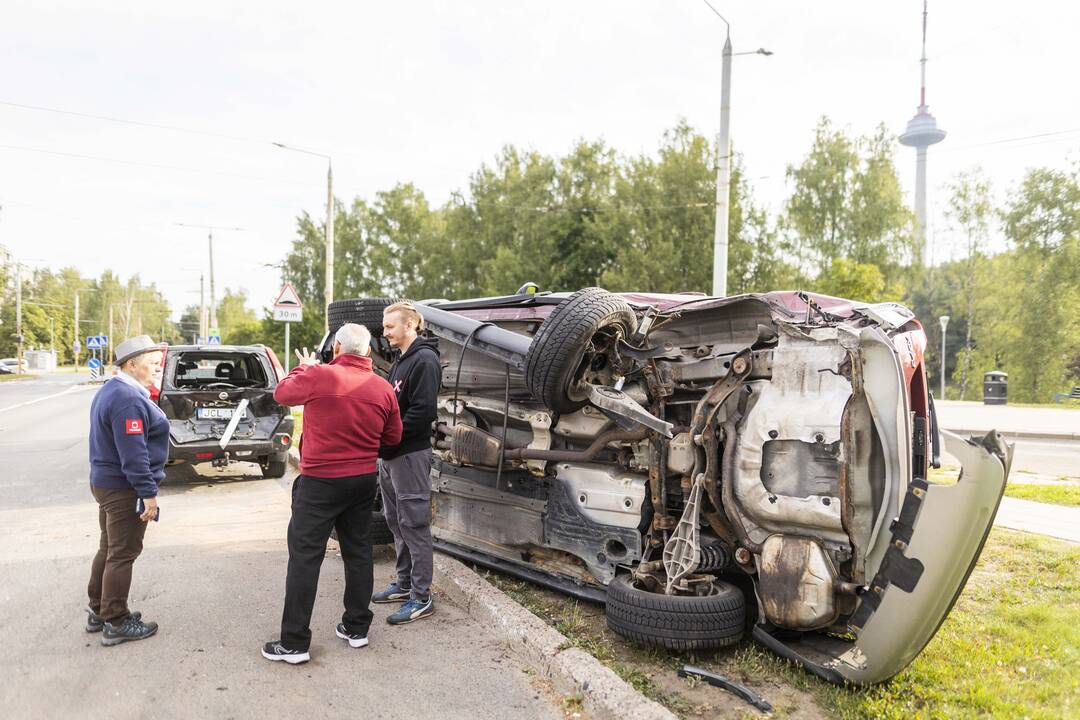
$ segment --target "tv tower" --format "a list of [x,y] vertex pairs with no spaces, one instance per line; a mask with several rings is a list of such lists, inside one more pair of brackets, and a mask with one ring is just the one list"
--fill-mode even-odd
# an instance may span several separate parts
[[927,224],[926,183],[927,153],[928,147],[945,139],[946,132],[938,127],[935,119],[929,112],[926,97],[926,60],[927,0],[924,0],[922,32],[921,78],[920,101],[916,115],[907,123],[906,130],[899,138],[901,144],[917,148],[915,199],[915,212],[917,222],[914,265],[923,266],[927,240],[926,232]]

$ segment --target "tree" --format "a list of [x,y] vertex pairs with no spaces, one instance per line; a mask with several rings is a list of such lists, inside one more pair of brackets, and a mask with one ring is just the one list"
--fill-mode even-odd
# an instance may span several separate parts
[[969,172],[959,174],[949,186],[949,203],[945,213],[952,231],[960,236],[963,253],[960,291],[963,299],[964,342],[959,365],[960,377],[960,400],[966,399],[973,349],[972,339],[975,331],[977,290],[982,288],[981,271],[985,263],[985,250],[989,232],[989,221],[993,212],[990,194],[990,185],[980,169],[976,168]]
[[795,234],[802,270],[812,277],[828,270],[835,258],[845,258],[857,264],[877,264],[887,285],[900,279],[900,272],[910,257],[912,245],[911,216],[904,203],[893,159],[894,139],[881,125],[872,135],[856,139],[833,127],[827,117],[819,121],[810,151],[800,164],[788,166],[787,175],[795,187],[785,206],[784,225]]

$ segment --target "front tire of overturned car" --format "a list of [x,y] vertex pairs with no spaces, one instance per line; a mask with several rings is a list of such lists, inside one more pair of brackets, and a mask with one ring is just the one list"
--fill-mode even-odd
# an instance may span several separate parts
[[604,329],[617,329],[625,339],[637,328],[637,319],[631,307],[621,298],[600,288],[590,287],[575,292],[556,307],[540,327],[526,355],[524,371],[527,385],[534,397],[550,409],[560,413],[571,413],[586,404],[589,398],[574,390],[579,383],[586,351],[598,332]]
[[260,459],[260,465],[262,472],[263,478],[280,478],[284,476],[287,470],[287,453],[280,456],[271,456],[264,459]]
[[730,646],[742,639],[745,628],[745,599],[741,590],[733,584],[718,580],[713,582],[709,594],[701,596],[664,595],[636,586],[630,575],[619,575],[608,585],[606,616],[609,629],[626,639],[639,644],[650,645],[678,651],[707,650]]

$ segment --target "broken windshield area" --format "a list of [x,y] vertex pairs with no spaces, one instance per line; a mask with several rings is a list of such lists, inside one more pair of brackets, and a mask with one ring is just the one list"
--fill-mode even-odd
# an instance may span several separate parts
[[172,382],[173,387],[181,388],[242,387],[246,388],[267,386],[267,378],[263,368],[257,357],[251,354],[200,352],[183,352],[176,362]]

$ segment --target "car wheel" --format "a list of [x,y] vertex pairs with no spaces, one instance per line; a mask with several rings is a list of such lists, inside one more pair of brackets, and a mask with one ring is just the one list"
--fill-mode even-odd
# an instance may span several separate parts
[[606,356],[599,351],[598,337],[610,345],[616,332],[626,338],[636,330],[637,322],[634,312],[624,300],[600,288],[592,287],[577,291],[557,306],[540,327],[526,355],[524,368],[526,383],[533,396],[551,410],[561,413],[573,412],[588,402],[588,389],[584,381],[586,374],[606,362]]
[[[388,526],[384,516],[381,511],[373,510],[371,519],[370,530],[370,542],[372,546],[391,545],[394,543],[393,535]],[[336,541],[338,538],[336,528],[331,530],[331,537]]]
[[619,575],[609,583],[606,605],[607,625],[613,632],[633,642],[682,651],[716,649],[734,644],[742,638],[744,631],[745,599],[738,587],[722,581],[714,581],[709,594],[702,596],[671,596],[653,592],[636,586],[630,575]]
[[165,477],[164,481],[170,484],[191,483],[200,479],[198,475],[195,471],[193,465],[187,462],[165,467]]
[[287,460],[280,460],[272,458],[260,463],[262,471],[263,478],[280,478],[285,475],[287,468]]
[[381,337],[382,333],[383,312],[385,308],[400,300],[391,298],[358,298],[331,302],[328,308],[328,322],[330,331],[334,332],[343,325],[347,323],[355,323],[365,326],[371,333],[374,338]]

